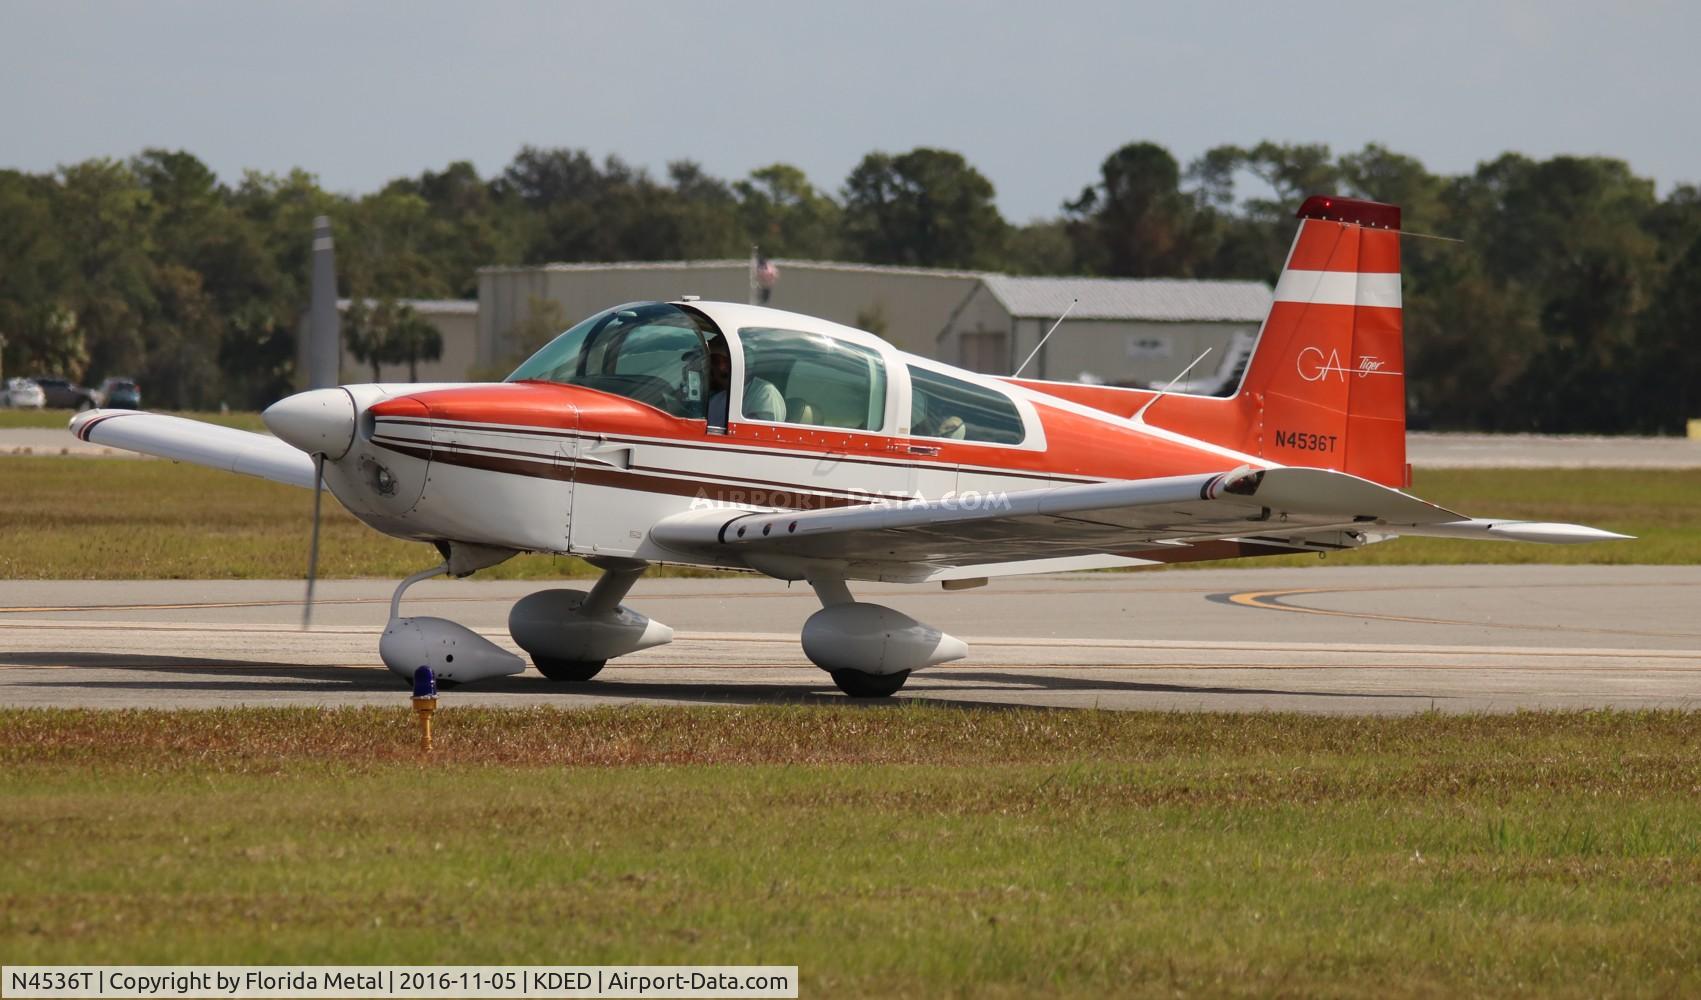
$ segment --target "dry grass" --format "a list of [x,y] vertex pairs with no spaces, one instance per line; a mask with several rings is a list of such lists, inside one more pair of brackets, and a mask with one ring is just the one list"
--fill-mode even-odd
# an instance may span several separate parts
[[[1225,759],[1277,754],[1324,755],[1373,754],[1403,761],[1400,772],[1446,767],[1449,781],[1424,787],[1439,794],[1499,782],[1524,788],[1628,781],[1676,792],[1701,790],[1701,714],[1682,712],[1579,712],[1478,716],[1451,714],[1324,719],[1312,715],[1085,712],[1062,710],[964,710],[907,702],[861,708],[774,706],[707,708],[631,706],[568,710],[459,707],[448,694],[437,717],[438,747],[433,766],[500,765],[604,767],[741,764],[1041,764],[1085,760],[1144,764],[1186,757]],[[416,759],[411,743],[397,735],[414,724],[404,697],[393,708],[165,710],[0,710],[0,767],[47,763],[144,768],[152,772],[242,770],[330,762],[359,768]],[[1528,759],[1506,757],[1516,774],[1496,770],[1502,754],[1551,748],[1536,771],[1525,773]],[[1609,755],[1616,766],[1602,771],[1599,760]]]

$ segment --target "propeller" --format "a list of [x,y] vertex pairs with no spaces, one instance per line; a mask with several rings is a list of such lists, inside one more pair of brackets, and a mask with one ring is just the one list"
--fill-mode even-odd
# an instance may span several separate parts
[[319,549],[323,488],[323,472],[326,455],[322,452],[315,452],[313,458],[315,471],[313,515],[310,546],[302,620],[302,629],[306,630],[311,628]]
[[354,437],[359,412],[350,393],[342,388],[310,390],[287,397],[271,405],[262,415],[268,429],[282,441],[300,450],[312,459],[314,471],[314,513],[302,625],[303,629],[310,628],[316,580],[323,497],[325,462],[338,460],[349,453]]

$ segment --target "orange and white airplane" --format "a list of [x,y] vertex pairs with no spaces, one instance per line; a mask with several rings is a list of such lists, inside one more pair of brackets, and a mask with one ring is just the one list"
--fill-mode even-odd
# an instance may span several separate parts
[[1351,199],[1312,197],[1299,211],[1300,226],[1239,390],[1227,398],[986,376],[902,352],[869,333],[787,311],[694,299],[619,305],[571,327],[498,384],[354,385],[304,392],[275,403],[263,416],[275,438],[147,412],[88,411],[70,424],[81,439],[317,489],[322,481],[351,513],[382,533],[433,544],[444,560],[399,585],[379,651],[386,665],[406,678],[424,664],[451,682],[522,672],[525,662],[461,625],[440,618],[402,617],[399,602],[409,584],[432,575],[464,576],[523,552],[574,553],[604,571],[591,590],[547,589],[518,601],[509,618],[510,635],[548,679],[586,682],[611,658],[670,641],[673,631],[621,603],[648,566],[665,563],[743,570],[810,584],[824,605],[803,627],[802,648],[849,696],[889,696],[913,670],[966,656],[965,643],[890,608],[855,600],[850,583],[882,580],[970,588],[998,576],[1352,548],[1403,534],[1566,543],[1626,537],[1576,525],[1469,518],[1408,495],[1398,207]]

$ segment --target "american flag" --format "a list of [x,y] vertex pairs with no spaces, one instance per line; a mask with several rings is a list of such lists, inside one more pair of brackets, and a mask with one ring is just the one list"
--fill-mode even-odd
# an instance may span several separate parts
[[760,302],[766,305],[779,278],[778,268],[766,256],[760,256],[758,260],[755,271],[755,279],[760,291]]

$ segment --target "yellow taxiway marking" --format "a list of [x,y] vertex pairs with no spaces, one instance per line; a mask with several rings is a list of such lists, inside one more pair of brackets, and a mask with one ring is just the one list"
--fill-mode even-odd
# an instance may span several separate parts
[[[1412,589],[1404,586],[1377,586],[1373,587],[1295,588],[1265,591],[1251,591],[1225,595],[1223,599],[1232,604],[1247,607],[1305,614],[1418,624],[1461,626],[1547,632],[1559,631],[1609,635],[1641,636],[1671,638],[1701,638],[1697,633],[1640,630],[1546,624],[1539,625],[1398,615],[1366,611],[1352,611],[1320,608],[1284,603],[1284,598],[1308,595],[1383,592]],[[1471,589],[1472,585],[1447,589]]]

